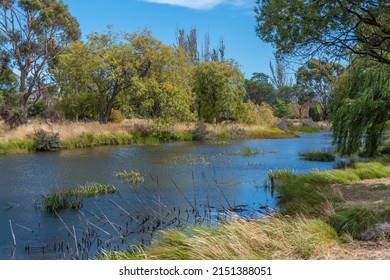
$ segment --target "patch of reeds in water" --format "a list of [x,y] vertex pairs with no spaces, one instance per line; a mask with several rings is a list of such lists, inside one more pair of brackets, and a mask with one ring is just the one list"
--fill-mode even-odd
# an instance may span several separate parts
[[101,184],[97,183],[86,183],[88,184],[78,186],[77,188],[69,188],[60,190],[50,194],[44,194],[36,201],[35,206],[44,210],[48,212],[56,212],[65,209],[77,209],[82,208],[82,198],[87,197],[102,195],[108,194],[116,192],[116,188],[112,185]]
[[329,162],[335,161],[336,158],[331,152],[323,150],[321,151],[311,151],[303,152],[299,153],[300,158],[304,160],[312,161]]
[[144,176],[142,176],[140,172],[136,170],[137,171],[133,171],[133,170],[129,172],[128,171],[124,171],[116,173],[115,176],[118,177],[122,178],[123,181],[128,182],[135,183],[139,183],[144,182]]
[[116,189],[114,185],[107,184],[93,183],[86,183],[88,184],[78,186],[77,188],[69,188],[61,190],[59,194],[65,197],[70,197],[74,196],[79,197],[87,197],[108,194],[117,192],[116,191]]

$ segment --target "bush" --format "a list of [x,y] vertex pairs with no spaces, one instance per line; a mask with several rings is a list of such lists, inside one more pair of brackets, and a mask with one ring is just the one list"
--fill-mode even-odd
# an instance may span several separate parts
[[193,140],[198,141],[202,141],[206,139],[207,133],[207,128],[206,124],[202,121],[198,122],[197,122],[193,131]]
[[42,129],[36,131],[34,140],[35,144],[36,151],[47,151],[56,150],[60,148],[60,141],[59,134],[57,133],[53,133],[47,132]]

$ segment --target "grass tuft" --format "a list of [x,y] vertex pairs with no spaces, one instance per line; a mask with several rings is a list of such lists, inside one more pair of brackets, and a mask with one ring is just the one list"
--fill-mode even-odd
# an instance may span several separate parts
[[124,172],[119,172],[114,175],[117,177],[119,177],[123,179],[123,181],[127,182],[136,183],[140,183],[144,182],[144,178],[139,171],[133,171],[127,172],[129,171],[122,171]]

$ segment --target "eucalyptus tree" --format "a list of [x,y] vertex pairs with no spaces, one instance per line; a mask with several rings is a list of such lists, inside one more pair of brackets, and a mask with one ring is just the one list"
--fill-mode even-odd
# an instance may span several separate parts
[[62,1],[50,0],[2,0],[0,3],[0,47],[10,57],[12,66],[18,76],[19,91],[21,95],[19,103],[22,109],[18,118],[19,124],[27,123],[28,119],[28,112],[32,107],[41,97],[43,93],[53,87],[52,80],[50,74],[49,67],[55,64],[58,56],[69,43],[76,40],[80,37],[80,33],[79,26],[76,20],[70,13],[67,7]]
[[325,60],[312,59],[299,68],[296,74],[297,83],[303,87],[307,91],[305,92],[312,94],[314,92],[315,98],[321,109],[322,115],[322,120],[328,120],[329,114],[329,100],[333,90],[333,86],[335,81],[341,74],[345,67],[337,63],[324,61]]

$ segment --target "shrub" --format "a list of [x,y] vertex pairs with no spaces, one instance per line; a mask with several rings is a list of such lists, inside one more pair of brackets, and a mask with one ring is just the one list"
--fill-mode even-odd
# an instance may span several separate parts
[[57,133],[53,133],[47,132],[42,129],[38,129],[40,130],[36,131],[34,140],[35,144],[36,151],[48,151],[55,150],[60,148],[60,141],[59,134]]
[[193,140],[198,141],[202,141],[206,139],[207,133],[207,127],[203,120],[199,122],[197,122],[193,131]]

